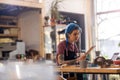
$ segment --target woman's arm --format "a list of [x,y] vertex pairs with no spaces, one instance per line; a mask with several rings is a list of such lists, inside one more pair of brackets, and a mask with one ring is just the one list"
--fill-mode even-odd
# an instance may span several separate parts
[[64,54],[59,54],[58,57],[58,63],[59,65],[64,64],[66,64],[71,65],[76,63],[77,61],[77,59],[69,60],[65,61],[64,58]]
[[58,64],[60,65],[65,64],[72,65],[76,63],[85,59],[87,57],[85,56],[87,55],[83,54],[79,57],[75,59],[71,60],[66,60],[65,62],[64,58],[64,54],[59,54],[58,57]]
[[94,49],[96,47],[94,46],[90,47],[90,48],[87,52],[80,55],[81,56],[77,58],[77,61],[85,60],[87,55],[91,52],[90,51]]

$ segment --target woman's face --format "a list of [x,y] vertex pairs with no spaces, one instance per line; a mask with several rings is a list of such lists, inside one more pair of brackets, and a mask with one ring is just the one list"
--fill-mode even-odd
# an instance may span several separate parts
[[74,42],[78,41],[78,40],[80,36],[80,31],[78,30],[73,30],[72,33],[68,34],[68,37],[70,38],[68,38],[70,42]]

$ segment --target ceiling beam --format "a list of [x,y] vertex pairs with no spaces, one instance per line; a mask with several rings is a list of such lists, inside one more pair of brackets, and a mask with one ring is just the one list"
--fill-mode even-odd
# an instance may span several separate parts
[[43,8],[43,4],[38,2],[39,3],[35,2],[26,1],[16,0],[0,0],[0,4],[4,4],[13,5],[26,7],[37,8]]

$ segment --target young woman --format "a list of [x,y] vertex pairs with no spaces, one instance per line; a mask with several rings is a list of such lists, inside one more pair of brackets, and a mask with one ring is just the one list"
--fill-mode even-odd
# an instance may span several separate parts
[[[78,57],[77,53],[80,52],[78,48],[77,47],[76,43],[79,39],[81,35],[82,31],[83,30],[79,27],[80,26],[74,23],[70,23],[69,25],[68,23],[66,30],[65,28],[65,32],[66,40],[63,41],[59,43],[57,50],[57,61],[58,65],[64,65],[62,64],[72,65],[76,64],[78,61],[83,60],[87,57],[85,56],[87,55],[83,54],[79,57]],[[83,80],[83,79],[82,75],[77,73],[78,77],[77,75],[77,80]],[[75,76],[75,74],[74,73],[70,73],[69,76],[71,77]],[[63,77],[66,78],[68,77],[68,75],[64,74],[63,73]]]

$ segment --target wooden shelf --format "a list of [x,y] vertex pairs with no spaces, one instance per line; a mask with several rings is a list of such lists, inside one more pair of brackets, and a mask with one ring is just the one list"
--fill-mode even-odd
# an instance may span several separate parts
[[0,34],[0,37],[18,37],[18,35],[16,34]]
[[42,3],[32,2],[28,1],[16,0],[0,0],[0,4],[4,4],[13,5],[26,7],[37,8],[43,8],[43,4]]
[[0,24],[0,28],[19,28],[15,25],[4,25]]
[[14,16],[0,16],[1,19],[18,19]]
[[[20,40],[20,39],[23,39],[23,40],[28,41],[29,39],[28,38],[30,38],[31,37],[31,33],[30,34],[23,35],[24,34],[24,31],[27,31],[27,33],[28,33],[32,31],[32,29],[30,29],[27,31],[27,28],[30,25],[30,28],[33,28],[33,26],[31,24],[33,24],[34,25],[34,22],[36,22],[36,21],[34,21],[34,19],[29,21],[28,18],[30,16],[31,19],[32,19],[32,17],[35,17],[38,16],[38,19],[37,20],[39,20],[39,21],[37,21],[38,25],[36,25],[36,23],[35,23],[35,26],[37,30],[37,27],[41,29],[39,29],[35,32],[36,34],[40,34],[35,36],[35,39],[39,40],[39,43],[37,43],[33,41],[32,43],[28,43],[26,46],[28,46],[29,47],[29,45],[30,45],[34,43],[37,47],[35,47],[33,46],[33,47],[30,46],[32,48],[34,49],[35,48],[35,49],[40,49],[40,50],[38,50],[40,54],[42,57],[45,57],[45,55],[44,55],[44,29],[43,29],[43,25],[44,25],[44,11],[46,11],[44,10],[44,0],[42,0],[42,2],[40,3],[39,2],[37,3],[37,2],[28,1],[27,0],[25,1],[25,0],[0,0],[1,7],[3,7],[4,8],[4,5],[6,7],[6,6],[16,7],[11,9],[11,8],[8,8],[7,9],[6,8],[4,9],[6,11],[2,14],[2,11],[1,14],[3,16],[3,15],[8,15],[8,16],[15,16],[16,18],[13,17],[6,17],[6,16],[2,17],[3,19],[0,20],[4,20],[8,18],[8,20],[14,19],[12,20],[15,23],[16,23],[15,26],[14,25],[10,25],[11,23],[9,24],[9,21],[8,24],[7,23],[5,23],[7,25],[1,24],[2,26],[1,27],[3,27],[3,29],[1,29],[1,32],[2,34],[0,34],[0,38],[3,39],[6,37],[7,38],[7,37],[13,40],[14,41],[17,40],[17,39]],[[6,33],[9,33],[9,30],[8,29],[10,29],[11,30],[11,28],[14,28],[15,29],[15,27],[18,27],[18,29],[21,29],[18,31],[18,35],[11,35],[11,34],[6,34]],[[27,24],[23,22],[23,20],[22,19],[24,19],[27,20],[27,22],[31,22],[31,21],[34,21],[33,23],[32,23],[27,26]],[[33,14],[32,17],[30,15],[34,12],[35,12],[35,16],[33,16],[34,14]],[[25,15],[20,15],[25,13],[26,14],[27,12],[28,16]],[[5,33],[4,31],[2,31],[2,30],[6,29]],[[30,11],[30,14],[29,14],[29,11]],[[26,36],[28,37],[27,39]],[[37,16],[36,14],[38,14]],[[17,20],[15,20],[17,18]],[[6,14],[3,14],[6,13]],[[23,33],[23,34],[20,33]],[[31,39],[34,40],[34,39]],[[10,10],[12,10],[10,11]],[[25,16],[25,18],[24,17]],[[9,27],[11,27],[9,28]],[[19,28],[19,27],[21,27]],[[2,38],[2,37],[4,37]],[[14,38],[14,37],[16,37]],[[34,1],[34,0],[33,1]],[[15,10],[14,9],[15,9]],[[8,11],[9,10],[9,11]],[[36,20],[36,19],[35,19]],[[2,21],[1,21],[2,22]],[[34,30],[33,30],[34,31]],[[39,31],[38,31],[39,30]],[[16,32],[16,31],[15,31]]]
[[[18,21],[17,17],[13,16],[2,16],[4,15],[0,16],[0,22],[1,20],[0,25],[1,32],[0,35],[0,39],[2,39],[9,38],[13,40],[18,38],[18,36],[20,29],[21,28],[17,27],[18,22],[16,21]],[[15,23],[13,25],[9,23]]]

